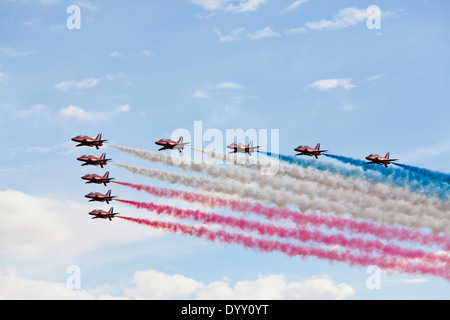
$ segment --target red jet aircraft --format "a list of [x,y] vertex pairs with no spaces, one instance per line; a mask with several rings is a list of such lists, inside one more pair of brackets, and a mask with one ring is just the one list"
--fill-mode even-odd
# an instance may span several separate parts
[[89,202],[95,201],[102,202],[106,202],[108,205],[110,200],[111,201],[117,196],[111,196],[111,190],[109,190],[106,194],[102,194],[98,192],[92,192],[84,196],[89,199],[90,199]]
[[86,162],[82,164],[82,166],[91,165],[97,166],[100,165],[102,169],[105,164],[112,159],[107,159],[105,158],[106,154],[104,152],[98,159],[97,157],[90,155],[84,155],[76,159],[83,162]]
[[156,145],[163,146],[157,151],[168,150],[166,149],[174,150],[172,149],[178,150],[181,154],[181,152],[184,148],[185,145],[189,144],[189,142],[185,143],[183,143],[183,137],[180,137],[178,141],[176,142],[169,139],[161,139],[155,142]]
[[301,145],[293,150],[300,153],[296,154],[297,156],[300,155],[313,156],[317,159],[321,154],[328,151],[329,150],[320,150],[320,143],[318,143],[314,149],[308,146],[305,146]]
[[389,152],[384,156],[386,157],[383,157],[377,154],[371,154],[364,159],[368,160],[370,161],[365,163],[367,164],[376,164],[383,165],[387,168],[389,164],[390,164],[395,161],[397,161],[400,159],[390,159],[390,154]]
[[102,182],[105,186],[113,180],[115,178],[109,178],[109,171],[107,171],[104,176],[100,176],[95,174],[88,174],[80,178],[87,181],[86,184],[94,183],[97,184],[102,184]]
[[98,209],[92,210],[94,211],[89,212],[89,215],[93,215],[92,219],[109,219],[111,222],[113,217],[114,218],[118,213],[113,213],[114,208],[112,206],[108,212]]
[[228,154],[240,152],[241,153],[247,153],[250,155],[261,146],[253,146],[253,140],[251,140],[248,145],[247,145],[240,143],[234,143],[227,146],[228,149],[234,149]]
[[101,139],[102,135],[100,132],[96,137],[97,138],[93,138],[86,136],[82,136],[80,135],[73,138],[71,140],[78,143],[80,143],[75,146],[77,147],[84,146],[93,147],[95,146],[97,150],[98,148],[103,145],[103,143],[109,141],[107,140],[103,140]]

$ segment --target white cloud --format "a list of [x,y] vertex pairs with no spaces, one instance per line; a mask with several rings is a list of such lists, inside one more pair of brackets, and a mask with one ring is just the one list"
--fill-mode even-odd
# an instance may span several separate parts
[[115,111],[116,113],[120,113],[127,112],[130,110],[130,106],[127,104],[128,105],[123,105],[116,108]]
[[91,88],[95,86],[99,83],[100,79],[92,78],[89,78],[82,80],[74,84],[77,89],[84,89]]
[[286,35],[290,35],[302,33],[308,33],[308,30],[304,27],[301,27],[297,28],[293,28],[289,29],[284,32]]
[[153,55],[153,52],[149,50],[144,49],[144,51],[143,49],[140,53],[141,56],[150,57]]
[[54,87],[59,90],[64,92],[68,92],[73,89],[81,90],[91,88],[97,86],[100,81],[100,79],[96,78],[88,78],[78,81],[67,81],[61,82],[55,85]]
[[264,29],[257,31],[253,33],[249,33],[248,36],[249,38],[253,40],[265,38],[276,37],[280,37],[281,35],[272,30],[270,27],[265,27]]
[[81,7],[90,11],[95,12],[99,10],[99,8],[94,5],[90,2],[86,1],[78,1],[77,4]]
[[226,81],[219,83],[216,87],[220,89],[228,89],[241,90],[245,89],[245,87],[239,84],[227,81]]
[[[420,163],[420,162],[430,158],[437,157],[445,155],[450,154],[450,144],[449,140],[443,140],[445,141],[436,142],[429,145],[420,145],[416,146],[412,149],[401,154],[399,156],[403,163]],[[426,149],[426,152],[423,151]]]
[[373,75],[368,77],[366,80],[368,82],[373,82],[382,78],[386,75],[382,74],[376,74],[378,75]]
[[59,0],[41,0],[39,1],[41,4],[48,5],[59,2]]
[[[93,209],[92,204],[69,201],[31,195],[15,190],[0,190],[0,245],[0,259],[14,259],[44,261],[48,259],[58,259],[69,258],[80,252],[85,252],[95,250],[107,244],[113,245],[118,242],[122,244],[150,238],[156,236],[161,236],[163,232],[151,229],[140,229],[130,223],[121,223],[117,221],[97,221],[101,222],[108,222],[108,228],[98,229],[98,224],[93,223],[87,213]],[[126,208],[114,203],[114,212],[120,212]],[[131,215],[136,214],[137,210],[128,207],[125,211]],[[122,234],[121,239],[117,238],[117,234]]]
[[111,53],[110,52],[109,57],[114,58],[121,58],[125,56],[123,53],[116,51],[115,51]]
[[325,29],[330,30],[343,29],[358,24],[367,20],[369,16],[367,9],[359,9],[355,7],[351,7],[342,9],[334,16],[332,20],[327,20],[323,19],[317,22],[309,22],[305,24],[310,30],[320,31]]
[[412,284],[425,283],[429,282],[429,279],[427,278],[419,278],[415,279],[407,279],[403,281],[403,283],[408,284]]
[[191,2],[201,7],[206,10],[211,11],[223,10],[225,6],[224,4],[228,1],[226,0],[191,0]]
[[60,115],[64,117],[70,118],[74,118],[79,120],[91,122],[94,122],[96,118],[101,118],[108,115],[102,113],[98,113],[93,111],[87,111],[75,105],[69,105],[69,106],[65,108],[60,111]]
[[30,55],[34,53],[34,51],[20,51],[16,49],[10,47],[0,46],[0,57],[4,57],[11,58],[21,57]]
[[196,98],[201,99],[208,98],[209,96],[207,91],[203,90],[195,90],[193,94],[192,93],[192,98]]
[[218,35],[219,39],[218,41],[221,42],[229,42],[241,40],[241,34],[246,30],[243,28],[237,28],[231,31],[232,32],[228,35],[223,35],[220,29],[216,28],[212,30]]
[[253,12],[257,10],[261,4],[265,4],[266,0],[248,0],[246,1],[240,1],[240,3],[235,5],[231,4],[226,8],[226,11],[229,11],[235,13],[240,13]]
[[282,12],[291,11],[297,10],[296,9],[296,8],[305,3],[311,0],[296,0],[296,1],[287,7],[282,10]]
[[355,111],[359,109],[359,106],[352,104],[345,104],[339,108],[343,111],[349,112],[351,111]]
[[0,225],[0,256],[15,259],[33,259],[57,247],[64,246],[72,237],[72,231],[63,217],[58,210],[58,205],[55,200],[37,198],[14,190],[8,190],[4,191],[0,191],[0,219],[2,222]]
[[0,83],[4,82],[6,77],[7,77],[5,73],[1,73],[0,71]]
[[191,2],[201,7],[205,10],[210,11],[220,11],[229,12],[237,14],[252,12],[256,11],[260,6],[266,2],[266,0],[191,0]]
[[227,280],[215,281],[207,284],[179,274],[170,275],[153,270],[136,272],[134,277],[135,287],[131,289],[125,289],[126,297],[134,299],[202,299],[225,300],[244,300],[248,299],[265,300],[306,299],[344,299],[354,294],[354,289],[346,283],[336,284],[327,276],[315,277],[305,280],[293,280],[284,275],[276,275],[260,276],[255,280],[247,280],[239,281],[232,286]]
[[318,80],[308,85],[306,88],[311,88],[316,89],[322,91],[327,91],[336,88],[341,87],[348,90],[353,88],[356,86],[351,83],[351,78],[336,78],[332,79],[326,79]]
[[[3,283],[0,287],[0,299],[15,300],[15,299],[24,300],[63,300],[67,299],[74,300],[91,300],[97,298],[96,291],[70,290],[66,283],[51,282],[42,280],[32,280],[24,278],[19,275],[17,271],[10,269],[7,270],[0,270],[0,283]],[[101,296],[98,298],[112,298],[109,296]]]
[[110,120],[114,116],[121,113],[128,112],[132,108],[128,105],[124,105],[117,107],[114,111],[110,112],[102,112],[91,110],[85,110],[80,107],[76,105],[69,105],[69,106],[60,110],[60,116],[69,119],[71,118],[74,119],[87,122],[96,122]]
[[40,117],[47,117],[49,114],[49,107],[45,105],[39,104],[35,104],[37,105],[34,105],[28,109],[23,109],[13,110],[14,116],[18,118],[25,119],[27,119],[31,117],[35,118]]
[[26,150],[26,152],[31,153],[40,153],[42,154],[46,153],[55,149],[54,147],[48,147],[38,146],[34,146],[32,147],[28,147]]
[[222,82],[217,84],[213,86],[211,86],[205,89],[199,89],[195,90],[191,97],[195,98],[202,99],[210,97],[210,93],[213,92],[220,90],[244,90],[245,88],[243,85],[236,83],[228,81],[224,81]]
[[111,294],[114,290],[108,285],[101,285],[95,288],[86,290],[72,290],[68,288],[67,283],[41,280],[33,280],[22,277],[17,271],[10,268],[1,268],[0,273],[0,299],[43,300],[54,300],[69,299],[74,300],[91,299],[115,299],[156,300],[192,299],[209,300],[308,300],[332,300],[345,299],[354,295],[355,291],[351,286],[345,283],[336,284],[328,276],[314,277],[303,280],[290,279],[284,275],[274,275],[260,276],[255,280],[243,280],[231,285],[227,279],[206,283],[178,274],[171,275],[153,270],[138,271],[134,275],[132,287],[123,287],[123,294]]

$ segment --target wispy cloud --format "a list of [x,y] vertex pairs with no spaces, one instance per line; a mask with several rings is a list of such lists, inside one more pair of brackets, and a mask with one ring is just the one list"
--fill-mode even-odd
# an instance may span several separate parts
[[149,50],[145,49],[143,50],[138,54],[145,57],[149,57],[153,56],[153,52]]
[[78,1],[77,4],[81,7],[92,12],[95,12],[99,10],[99,8],[95,6],[95,5],[88,1]]
[[334,16],[332,20],[323,19],[317,22],[309,22],[305,24],[309,29],[317,31],[324,30],[333,30],[346,28],[360,23],[367,20],[369,15],[366,9],[359,9],[355,7],[348,8],[342,9]]
[[257,10],[261,4],[265,4],[266,0],[249,0],[245,1],[241,1],[240,0],[238,4],[229,4],[225,11],[229,11],[233,13],[242,13],[253,12]]
[[250,39],[255,40],[265,38],[277,37],[281,37],[281,35],[274,31],[269,27],[265,27],[264,29],[257,31],[253,33],[249,33],[248,36]]
[[318,80],[306,86],[307,90],[309,88],[316,89],[320,91],[327,91],[332,90],[332,89],[341,87],[347,90],[351,89],[355,87],[356,86],[352,84],[352,79],[350,78],[333,78],[329,79],[324,79]]
[[227,81],[219,83],[216,87],[220,89],[226,89],[241,90],[245,89],[245,87],[239,84]]
[[366,78],[366,81],[369,82],[373,82],[378,80],[384,77],[386,75],[382,74],[375,74],[377,75],[368,76],[370,77]]
[[114,51],[109,54],[108,57],[112,58],[116,58],[135,57],[152,57],[154,54],[155,53],[147,49],[144,49],[136,53],[130,53],[126,54],[122,52],[118,51]]
[[301,33],[308,33],[308,29],[304,27],[301,27],[297,28],[293,28],[289,29],[284,32],[287,35],[291,35]]
[[229,42],[242,40],[242,36],[245,32],[249,39],[253,40],[276,37],[281,37],[281,35],[273,30],[268,26],[263,29],[253,32],[246,32],[246,28],[238,28],[234,29],[227,35],[223,34],[221,30],[217,28],[212,29],[218,36],[220,42]]
[[253,12],[257,10],[262,4],[266,3],[266,0],[191,0],[191,2],[201,7],[205,10],[214,12],[217,11],[230,12],[234,14],[239,14]]
[[[285,32],[286,34],[305,33],[309,31],[337,30],[344,29],[366,22],[370,18],[373,13],[369,8],[363,9],[358,8],[354,7],[349,7],[347,8],[341,9],[334,15],[332,19],[322,19],[318,21],[308,22],[303,26],[298,28],[292,28]],[[306,1],[302,0],[298,0],[291,5],[294,9]],[[394,14],[390,11],[382,11],[381,14],[382,17],[388,17]],[[288,9],[286,7],[285,11]]]
[[5,80],[7,76],[5,73],[0,72],[0,83],[5,82]]
[[100,79],[96,78],[88,78],[78,81],[67,81],[61,82],[55,85],[54,87],[59,90],[65,92],[69,92],[69,91],[74,89],[81,90],[91,88],[97,86],[100,81]]
[[[401,154],[399,156],[403,163],[413,162],[420,163],[420,162],[431,158],[440,156],[450,154],[450,144],[449,140],[445,140],[426,145],[417,145],[412,149]],[[423,151],[426,149],[426,152]]]
[[125,56],[125,54],[117,51],[113,51],[115,52],[111,52],[108,56],[112,58],[121,58]]
[[241,36],[245,31],[245,29],[243,28],[237,28],[231,31],[232,32],[228,35],[223,35],[220,29],[216,28],[212,30],[217,34],[219,38],[219,42],[228,42],[237,41],[242,39]]
[[203,99],[208,98],[209,96],[208,92],[206,90],[198,89],[197,91],[196,89],[192,95],[192,98]]
[[0,47],[0,57],[14,58],[26,56],[27,56],[32,54],[36,52],[31,50],[27,51],[21,51],[11,47],[1,46]]
[[303,4],[310,1],[311,0],[297,0],[290,5],[282,10],[282,12],[293,11],[295,11],[297,8],[298,7]]
[[37,104],[32,106],[28,109],[15,109],[12,111],[15,117],[18,118],[25,120],[25,119],[34,118],[32,119],[40,118],[44,117],[44,118],[48,117],[50,110],[51,109],[47,106],[42,104]]
[[64,118],[69,119],[74,119],[78,120],[93,123],[91,122],[96,122],[110,120],[114,116],[123,113],[127,112],[131,109],[129,105],[123,105],[116,108],[110,112],[103,112],[92,110],[86,110],[76,105],[69,105],[68,107],[61,109],[59,114]]
[[[19,299],[32,300],[38,299],[51,300],[61,299],[80,300],[102,300],[125,299],[140,300],[144,299],[157,300],[191,299],[240,300],[252,298],[258,300],[341,300],[351,297],[356,293],[353,287],[346,283],[336,283],[331,277],[324,275],[301,279],[281,274],[258,275],[257,279],[242,279],[232,284],[226,277],[208,283],[180,274],[170,274],[151,269],[136,271],[130,284],[123,287],[123,294],[111,293],[110,285],[100,285],[94,288],[73,290],[64,282],[54,282],[47,280],[33,280],[23,277],[16,270],[2,268],[0,272],[0,295],[12,299]],[[55,214],[54,208],[59,203],[39,204],[38,216],[34,212],[33,201],[26,199],[28,207],[32,209],[25,212],[34,224],[42,216],[49,225],[38,223],[40,229],[31,236],[39,241],[31,244],[35,252],[48,252],[58,243],[63,242],[65,246],[80,241],[72,241],[79,236],[71,225],[72,221],[67,218],[62,214]],[[115,229],[107,233],[98,234],[100,244],[117,241],[111,237],[119,231]],[[78,210],[87,210],[81,205],[70,203],[59,206],[74,213]],[[149,238],[148,233],[140,232],[127,232],[138,239]],[[87,229],[95,233],[91,223],[86,225],[76,224],[77,228],[83,230]],[[29,228],[20,225],[16,222],[13,227],[23,232]],[[91,237],[82,244],[81,249],[90,245],[92,241]],[[156,237],[161,235],[154,230],[150,236]],[[37,237],[45,235],[45,242]],[[48,207],[54,210],[49,213],[45,211]],[[56,233],[47,232],[55,227]],[[7,202],[17,201],[18,196]],[[15,244],[8,241],[10,248]],[[4,198],[15,194],[10,194],[5,194]],[[7,234],[14,236],[13,231]],[[30,219],[21,219],[26,222]],[[19,247],[28,247],[30,244]],[[30,236],[23,238],[28,240]],[[51,219],[46,218],[50,215]]]
[[243,85],[236,83],[228,81],[224,81],[222,82],[217,84],[203,89],[196,89],[192,95],[193,98],[202,99],[208,98],[212,92],[215,92],[219,90],[244,90],[245,88]]

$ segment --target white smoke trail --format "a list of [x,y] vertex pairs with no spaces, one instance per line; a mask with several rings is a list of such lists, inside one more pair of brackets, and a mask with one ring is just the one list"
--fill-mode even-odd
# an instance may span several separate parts
[[[424,206],[436,211],[436,213],[441,214],[440,218],[447,217],[450,210],[450,201],[442,201],[437,198],[416,194],[399,187],[394,187],[381,183],[374,183],[364,180],[352,177],[345,176],[335,173],[320,170],[310,167],[306,168],[281,162],[275,175],[278,176],[285,175],[300,181],[313,181],[319,184],[335,189],[341,189],[346,191],[357,192],[364,194],[369,194],[383,201],[391,200],[402,201],[414,206]],[[244,167],[262,170],[267,166],[266,162],[259,161],[255,163],[255,161],[250,162],[239,159],[239,161],[227,154],[192,147],[193,150],[200,152],[214,159],[240,165]]]
[[[218,178],[229,178],[247,184],[256,183],[263,187],[269,186],[275,190],[285,190],[297,195],[308,195],[309,201],[327,199],[334,202],[334,207],[345,208],[347,213],[357,214],[377,220],[377,216],[381,216],[388,212],[398,215],[400,213],[408,217],[411,223],[419,218],[431,225],[438,225],[440,219],[444,218],[446,213],[438,208],[424,205],[415,201],[410,202],[402,200],[391,199],[384,197],[376,197],[376,189],[367,187],[365,192],[361,192],[362,186],[355,190],[347,190],[342,187],[351,184],[364,183],[360,180],[352,181],[348,178],[333,174],[319,171],[318,173],[307,169],[281,163],[277,176],[261,175],[254,170],[248,169],[256,166],[260,169],[268,164],[257,162],[250,160],[239,161],[244,168],[233,166],[225,166],[218,164],[193,164],[190,159],[176,157],[176,159],[169,155],[150,151],[118,146],[113,146],[121,150],[127,152],[144,159],[154,162],[159,162],[167,165],[179,167],[183,169],[205,174]],[[220,160],[231,160],[234,164],[237,157],[215,151],[214,158]],[[337,214],[344,214],[344,212],[333,210]],[[303,178],[299,180],[299,174],[303,174]],[[327,180],[324,176],[330,176]],[[321,178],[319,182],[314,180]],[[308,175],[310,179],[305,179]],[[411,194],[411,198],[415,197]]]
[[308,197],[296,195],[290,192],[274,190],[267,188],[263,189],[252,184],[244,184],[228,179],[222,179],[219,181],[206,177],[189,175],[148,168],[143,168],[120,164],[114,164],[126,169],[135,174],[143,175],[163,181],[167,181],[173,184],[179,183],[186,186],[195,188],[210,192],[215,192],[237,196],[243,198],[272,203],[282,208],[290,205],[294,205],[301,211],[305,212],[309,210],[319,211],[323,213],[333,213],[337,215],[344,215],[349,214],[356,218],[360,218],[367,219],[392,225],[398,224],[414,228],[430,228],[434,233],[445,232],[450,232],[450,225],[445,221],[440,221],[427,216],[413,217],[400,213],[387,213],[376,209],[370,208],[359,209],[340,202],[333,202],[322,198],[310,199]]

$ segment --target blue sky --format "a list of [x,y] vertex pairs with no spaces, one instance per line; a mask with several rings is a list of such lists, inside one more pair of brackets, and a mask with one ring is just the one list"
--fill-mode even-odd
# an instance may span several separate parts
[[[237,297],[242,294],[237,283],[256,296],[260,285],[266,290],[278,285],[283,298],[297,297],[291,292],[305,292],[311,283],[310,296],[339,299],[448,298],[449,284],[438,278],[401,275],[382,275],[381,290],[368,290],[366,269],[308,259],[288,258],[279,254],[264,254],[244,249],[161,232],[119,221],[91,221],[86,213],[94,208],[82,196],[95,188],[83,184],[79,177],[89,172],[101,173],[99,169],[81,168],[75,157],[93,150],[76,149],[69,139],[79,134],[94,136],[100,133],[114,144],[156,151],[154,141],[171,135],[176,129],[193,130],[195,121],[201,121],[204,129],[278,129],[280,133],[279,151],[289,155],[298,144],[320,145],[335,154],[361,158],[370,153],[390,154],[408,164],[447,173],[450,152],[449,101],[450,53],[448,12],[450,5],[444,1],[254,0],[196,0],[142,1],[137,4],[122,1],[0,0],[0,123],[3,136],[0,178],[2,229],[0,237],[0,279],[9,285],[0,287],[0,297],[31,297],[35,289],[52,298],[56,292],[71,298],[88,297],[177,298],[178,287],[187,288],[184,296],[198,298],[213,292],[212,282]],[[78,264],[82,273],[81,290],[66,291],[66,267]],[[174,187],[134,175],[111,165],[111,174],[120,180]],[[370,30],[366,25],[366,8],[372,5],[382,8],[381,29]],[[69,30],[66,25],[68,5],[77,4],[81,10],[81,30]],[[105,147],[108,156],[118,163],[149,164],[112,148]],[[128,199],[145,199],[145,195],[113,185],[113,193]],[[121,213],[140,214],[135,210],[122,205],[115,205]],[[157,284],[166,282],[166,292]]]

